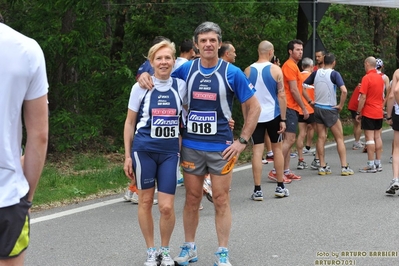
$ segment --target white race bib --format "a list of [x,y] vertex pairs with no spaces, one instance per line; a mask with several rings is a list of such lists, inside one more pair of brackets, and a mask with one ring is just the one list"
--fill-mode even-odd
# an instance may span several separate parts
[[151,137],[154,138],[170,139],[171,138],[178,138],[179,132],[179,116],[170,116],[154,115],[152,116],[151,125]]
[[187,132],[189,133],[203,135],[215,135],[217,132],[217,115],[216,111],[190,111],[190,112],[187,118]]

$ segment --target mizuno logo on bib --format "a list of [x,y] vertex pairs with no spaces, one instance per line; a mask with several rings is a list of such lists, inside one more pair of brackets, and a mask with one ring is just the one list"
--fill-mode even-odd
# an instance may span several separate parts
[[217,115],[216,111],[190,111],[187,121],[187,132],[189,133],[203,135],[215,135],[217,132]]
[[161,138],[163,139],[176,138],[178,137],[179,129],[179,116],[176,115],[172,116],[153,115],[151,122],[151,137],[154,138]]

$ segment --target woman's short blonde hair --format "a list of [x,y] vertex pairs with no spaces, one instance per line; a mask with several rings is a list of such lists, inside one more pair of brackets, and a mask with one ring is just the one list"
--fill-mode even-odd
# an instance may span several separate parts
[[163,48],[169,48],[171,49],[173,58],[175,59],[176,48],[174,43],[167,40],[164,40],[152,46],[149,50],[147,58],[149,61],[153,61],[155,57],[156,52]]

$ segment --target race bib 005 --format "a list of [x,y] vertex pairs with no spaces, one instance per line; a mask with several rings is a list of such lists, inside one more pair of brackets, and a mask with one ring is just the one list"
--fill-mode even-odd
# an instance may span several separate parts
[[179,116],[158,116],[156,115],[152,117],[151,126],[151,137],[154,138],[161,138],[165,139],[174,138],[178,138],[179,128]]
[[190,111],[190,112],[187,119],[187,132],[189,133],[203,135],[215,135],[217,132],[217,115],[216,111]]

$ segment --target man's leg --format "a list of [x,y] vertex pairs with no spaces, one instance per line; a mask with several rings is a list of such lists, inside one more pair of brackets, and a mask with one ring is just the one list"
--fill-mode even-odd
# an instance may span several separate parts
[[252,170],[253,174],[254,186],[255,187],[254,192],[251,197],[251,199],[258,201],[262,201],[263,200],[263,196],[261,192],[257,193],[257,191],[261,191],[262,168],[262,157],[264,150],[264,143],[259,143],[257,144],[253,144],[253,148],[252,149],[253,153],[252,160]]
[[[184,172],[183,174],[185,182],[186,195],[184,208],[183,213],[183,221],[185,237],[185,242],[195,242],[196,229],[197,229],[199,221],[199,208],[203,195],[203,184],[205,176],[199,176]],[[212,184],[212,191],[214,196],[214,184]]]
[[231,229],[232,219],[230,205],[230,198],[229,189],[231,185],[232,171],[226,175],[215,175],[211,174],[213,201],[215,209],[215,219],[216,231],[218,239],[219,247],[228,247],[228,243]]
[[26,250],[22,252],[21,252],[19,256],[8,259],[2,260],[0,260],[0,266],[23,266],[25,258]]
[[286,132],[284,134],[283,147],[284,165],[284,170],[289,169],[290,163],[290,152],[293,145],[295,143],[296,133]]
[[312,145],[314,133],[315,132],[314,123],[310,123],[312,124],[307,124],[306,139],[306,146],[311,147]]
[[296,146],[298,153],[298,160],[303,160],[303,152],[304,142],[307,132],[307,123],[301,122],[298,123],[299,133],[296,142]]
[[377,160],[381,160],[382,153],[383,143],[381,135],[381,130],[375,130],[374,132],[375,150],[375,159]]
[[316,150],[318,157],[320,161],[320,166],[325,166],[326,164],[324,154],[324,146],[326,141],[327,135],[325,134],[326,132],[326,127],[322,124],[317,123],[316,125],[318,137],[316,144]]
[[338,119],[336,123],[330,128],[336,142],[337,146],[337,151],[339,155],[341,164],[341,168],[343,166],[347,166],[346,153],[346,149],[343,136],[343,130],[341,121]]
[[393,153],[393,161],[392,165],[393,173],[393,178],[399,178],[399,131],[394,130],[394,135],[393,146],[394,144]]

